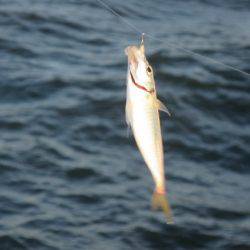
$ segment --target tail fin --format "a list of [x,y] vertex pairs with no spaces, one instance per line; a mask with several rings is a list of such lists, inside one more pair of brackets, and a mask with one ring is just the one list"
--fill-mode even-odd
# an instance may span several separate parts
[[163,211],[165,215],[167,220],[167,224],[174,224],[173,218],[171,210],[167,197],[163,194],[156,191],[155,191],[152,197],[152,208],[155,210],[159,208],[161,208]]

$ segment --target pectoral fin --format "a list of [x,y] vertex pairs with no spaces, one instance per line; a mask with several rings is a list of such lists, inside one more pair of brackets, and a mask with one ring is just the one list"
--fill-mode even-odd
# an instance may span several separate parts
[[167,107],[158,99],[157,100],[157,105],[158,109],[164,112],[166,112],[170,117],[171,115]]
[[126,122],[129,127],[131,124],[131,104],[129,100],[127,100],[126,103],[125,111],[126,115]]
[[126,122],[128,127],[127,128],[127,136],[128,138],[130,134],[131,124],[131,105],[129,100],[127,100],[126,104],[126,108],[125,112],[126,114]]

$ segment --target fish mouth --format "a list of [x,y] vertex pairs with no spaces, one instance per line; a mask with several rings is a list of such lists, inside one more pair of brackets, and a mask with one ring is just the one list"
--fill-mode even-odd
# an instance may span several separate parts
[[138,65],[140,61],[144,61],[146,60],[145,53],[144,44],[139,45],[141,46],[130,46],[126,47],[125,52],[128,58],[128,62],[129,68],[133,75],[135,75],[138,67]]
[[139,61],[140,53],[137,46],[128,46],[125,50],[125,54],[127,55],[128,59],[128,63],[130,67],[134,69],[133,71],[137,69]]
[[130,66],[131,65],[134,70],[136,70],[138,65],[139,61],[144,61],[146,60],[145,51],[144,40],[144,36],[145,34],[143,32],[141,39],[141,44],[138,46],[128,46],[125,50],[125,54],[126,54],[128,58],[128,62]]

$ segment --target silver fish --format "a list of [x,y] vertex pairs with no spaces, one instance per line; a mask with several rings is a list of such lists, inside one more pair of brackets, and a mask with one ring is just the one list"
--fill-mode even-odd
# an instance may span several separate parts
[[142,40],[140,46],[129,46],[124,50],[128,58],[127,85],[126,112],[126,122],[131,128],[138,147],[151,173],[155,183],[155,191],[152,198],[152,206],[154,209],[161,208],[163,211],[167,219],[167,223],[173,223],[173,218],[166,194],[165,187],[164,166],[163,147],[159,114],[159,110],[162,110],[170,115],[169,111],[163,103],[157,99],[156,89],[153,71],[146,58],[145,53],[144,40],[142,35]]

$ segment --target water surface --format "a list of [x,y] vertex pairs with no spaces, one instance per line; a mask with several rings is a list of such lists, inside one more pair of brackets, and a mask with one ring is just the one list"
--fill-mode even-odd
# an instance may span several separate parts
[[[124,115],[126,66],[125,47],[139,42],[140,37],[93,0],[56,0],[52,1],[10,0],[0,0],[0,214],[0,249],[7,249],[163,249],[250,249],[250,172],[249,168],[250,156],[250,80],[245,76],[219,65],[212,65],[204,61],[198,61],[183,52],[169,48],[166,44],[146,39],[147,56],[154,68],[159,96],[171,111],[172,117],[161,114],[165,149],[167,188],[175,217],[176,225],[170,226],[166,224],[162,213],[150,211],[150,200],[154,187],[152,179],[136,147],[132,137],[128,138]],[[186,48],[250,72],[250,1],[217,1],[213,0],[201,1],[195,0],[117,1],[108,1],[118,13],[142,30],[169,43]]]

